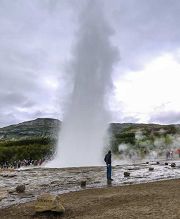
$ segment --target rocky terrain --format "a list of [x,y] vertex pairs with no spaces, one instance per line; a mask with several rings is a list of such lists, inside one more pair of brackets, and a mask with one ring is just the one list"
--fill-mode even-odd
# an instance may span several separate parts
[[[1,207],[6,207],[15,204],[27,202],[36,199],[37,196],[43,193],[47,193],[58,194],[66,193],[72,191],[77,191],[81,190],[81,182],[86,181],[86,189],[106,187],[107,183],[106,176],[106,166],[92,167],[64,168],[47,168],[42,166],[37,168],[38,167],[29,166],[31,167],[25,167],[18,169],[14,169],[0,170],[0,201]],[[162,160],[158,160],[158,163],[156,160],[146,163],[145,161],[142,163],[138,162],[134,163],[130,161],[126,163],[121,164],[117,164],[113,158],[113,163],[112,176],[114,180],[112,182],[113,186],[133,184],[156,181],[160,180],[175,179],[180,179],[180,161],[178,160],[168,161],[168,165],[164,165],[166,161]],[[16,188],[20,185],[25,185],[25,193],[18,193]],[[171,163],[175,163],[175,167],[172,167]],[[129,173],[129,176],[128,176],[124,173]]]
[[[60,201],[66,209],[63,218],[124,218],[179,218],[179,195],[180,161],[174,161],[177,167],[171,167],[170,163],[166,166],[163,160],[158,163],[156,162],[135,164],[119,165],[113,166],[113,179],[115,180],[108,185],[106,179],[106,167],[63,168],[65,169],[56,168],[52,169],[44,168],[36,168],[2,171],[0,173],[0,218],[62,218],[61,216],[53,215],[46,212],[41,215],[35,215],[35,200],[43,194],[47,194],[58,195]],[[81,181],[86,181],[86,187],[81,187]],[[18,187],[23,187],[23,192],[18,192]],[[123,173],[129,172],[130,176],[126,177]],[[153,171],[150,171],[150,167],[153,167]],[[160,182],[151,183],[158,180]]]

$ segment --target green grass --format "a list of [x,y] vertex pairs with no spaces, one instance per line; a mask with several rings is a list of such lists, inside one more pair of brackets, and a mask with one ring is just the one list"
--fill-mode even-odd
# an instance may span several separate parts
[[14,161],[20,160],[27,159],[37,160],[52,156],[54,152],[56,143],[55,140],[54,140],[47,138],[35,138],[33,139],[29,139],[12,141],[0,141],[0,163],[7,161],[11,163]]

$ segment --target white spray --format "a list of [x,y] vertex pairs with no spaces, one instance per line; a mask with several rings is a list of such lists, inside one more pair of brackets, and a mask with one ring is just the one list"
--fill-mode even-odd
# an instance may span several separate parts
[[111,74],[114,64],[118,59],[118,52],[110,42],[110,37],[113,32],[105,20],[100,6],[101,5],[94,1],[89,2],[81,14],[79,19],[80,27],[77,36],[77,42],[73,54],[73,59],[70,64],[70,66],[73,72],[74,80],[74,85],[69,106],[64,119],[60,136],[56,155],[54,160],[49,163],[48,166],[55,167],[70,167],[79,166],[100,165],[103,161],[102,157],[105,135],[108,127],[109,117],[107,110],[105,110],[105,102],[107,102],[106,95],[111,86]]

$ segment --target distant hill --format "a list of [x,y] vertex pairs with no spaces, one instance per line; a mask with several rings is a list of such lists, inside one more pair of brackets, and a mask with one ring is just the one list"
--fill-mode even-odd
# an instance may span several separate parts
[[[46,138],[50,138],[57,139],[61,126],[61,121],[57,119],[49,118],[39,118],[30,121],[26,121],[18,124],[14,124],[6,127],[0,128],[0,140],[18,140],[22,139],[41,138],[39,137]],[[180,125],[169,125],[149,124],[127,123],[111,123],[109,127],[109,132],[114,136],[121,136],[129,134],[137,134],[135,133],[140,132],[144,135],[152,135],[152,134],[157,136],[161,134],[165,135],[166,134],[180,134]]]
[[[48,118],[39,118],[34,120],[20,123],[15,125],[11,125],[0,129],[0,164],[7,160],[11,162],[15,160],[32,159],[36,160],[39,159],[49,158],[53,155],[61,126],[61,121],[56,119]],[[131,154],[135,154],[136,156],[141,157],[145,156],[153,151],[160,155],[162,155],[168,149],[175,149],[180,148],[180,125],[139,124],[129,123],[111,123],[109,126],[108,133],[110,138],[109,145],[114,154],[123,154],[123,156],[131,156]]]
[[15,161],[27,159],[25,160],[34,160],[47,159],[51,157],[54,153],[59,131],[61,126],[61,121],[56,119],[46,118],[39,118],[34,120],[20,123],[15,125],[11,125],[0,129],[0,165],[4,166],[2,165],[7,161],[11,163]]
[[37,118],[37,119],[30,121],[23,122],[15,125],[11,125],[3,128],[0,128],[0,139],[3,140],[17,140],[24,139],[37,138],[41,137],[57,139],[58,135],[61,125],[61,121],[57,120],[58,119],[46,118]]

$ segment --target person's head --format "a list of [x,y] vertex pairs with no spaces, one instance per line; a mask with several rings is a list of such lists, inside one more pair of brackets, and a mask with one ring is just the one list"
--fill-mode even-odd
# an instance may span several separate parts
[[111,154],[111,150],[110,151],[109,149],[108,154]]

